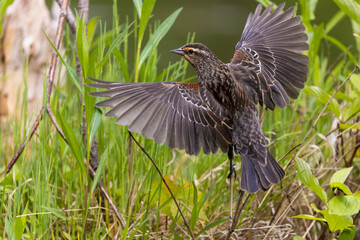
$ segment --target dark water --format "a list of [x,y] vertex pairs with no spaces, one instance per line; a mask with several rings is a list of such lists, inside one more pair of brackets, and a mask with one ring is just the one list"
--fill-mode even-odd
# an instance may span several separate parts
[[[174,11],[179,8],[184,7],[173,26],[163,40],[159,43],[159,52],[161,56],[159,67],[162,68],[167,66],[169,61],[173,62],[178,60],[178,56],[169,53],[169,50],[185,45],[188,33],[196,32],[196,36],[195,41],[203,43],[209,47],[223,62],[228,62],[232,57],[235,45],[240,38],[244,26],[249,13],[254,11],[258,4],[256,1],[244,0],[187,0],[158,0],[155,6],[152,18],[149,23],[154,23],[154,19],[162,21]],[[112,0],[100,0],[96,1],[90,1],[90,17],[99,16],[102,20],[102,22],[106,21],[108,26],[112,24]],[[331,0],[319,0],[316,10],[316,19],[313,24],[319,24],[327,21],[338,11],[338,7]],[[337,38],[347,46],[354,45],[355,41],[352,35],[352,31],[350,22],[347,17],[329,33],[334,37]],[[127,15],[132,20],[134,15],[134,9],[132,0],[118,1],[118,6],[120,17],[120,23],[124,22]],[[330,52],[332,60],[336,58],[340,51],[333,47]],[[298,1],[286,1],[286,8],[295,5]],[[273,1],[278,5],[284,1]]]

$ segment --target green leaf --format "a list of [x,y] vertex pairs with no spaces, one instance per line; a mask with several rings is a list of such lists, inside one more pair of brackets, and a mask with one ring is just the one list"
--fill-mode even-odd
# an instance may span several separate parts
[[354,73],[350,78],[351,83],[356,87],[356,89],[360,91],[360,74],[356,74]]
[[63,212],[62,212],[58,209],[44,206],[40,206],[44,209],[49,212],[50,212],[56,216],[64,220],[69,220]]
[[160,41],[166,34],[169,30],[175,21],[180,12],[181,12],[182,8],[179,8],[174,12],[166,19],[161,23],[161,24],[154,32],[151,36],[141,53],[138,67],[140,68],[140,67],[150,54],[153,49],[157,46]]
[[349,120],[355,116],[356,116],[356,114],[360,112],[360,98],[356,99],[351,105],[350,103],[350,107],[347,110],[345,115],[343,119],[344,119],[345,122],[349,121]]
[[96,67],[97,69],[103,66],[111,54],[121,42],[124,38],[128,32],[130,27],[133,25],[133,21],[131,24],[127,25],[125,29],[118,35],[112,43],[107,52],[100,62]]
[[300,236],[295,236],[294,235],[293,240],[306,240],[306,239]]
[[360,10],[360,6],[356,1],[350,0],[334,0],[334,1],[343,12],[347,15],[353,20],[360,24],[360,16],[359,14]]
[[83,94],[83,92],[81,84],[79,79],[75,71],[70,65],[66,63],[61,55],[53,44],[45,33],[43,32],[45,36],[57,54],[61,61],[64,65],[66,69],[70,76],[70,78],[81,94],[82,96]]
[[100,19],[99,17],[93,17],[93,19],[92,17],[88,23],[87,30],[88,28],[88,42],[92,42],[93,38],[94,37],[96,28],[98,23]]
[[345,130],[350,128],[355,129],[356,129],[360,130],[360,124],[356,123],[357,124],[350,124],[340,123],[339,126],[340,129]]
[[319,208],[318,209],[314,203],[311,203],[311,206],[315,212],[320,213],[322,212]]
[[142,1],[143,0],[133,0],[133,3],[137,11],[139,18],[141,18]]
[[93,110],[93,115],[91,119],[90,128],[89,130],[90,134],[89,139],[89,143],[92,144],[94,136],[101,122],[102,113],[101,112],[98,108],[95,108],[94,112]]
[[338,236],[338,240],[353,240],[355,239],[356,227],[355,225],[352,226],[348,228],[344,228],[346,229],[341,230]]
[[[22,216],[20,217],[16,217],[15,222],[13,226],[13,230],[15,234],[15,238],[16,240],[20,240],[22,238],[26,225],[26,216]],[[27,203],[25,208],[22,214],[23,215],[27,214],[28,210],[28,203]]]
[[330,182],[330,184],[336,182],[340,183],[344,183],[353,168],[354,167],[348,167],[350,168],[346,168],[336,171],[332,176]]
[[[305,86],[305,91],[310,94],[314,96],[321,102],[324,104],[328,104],[327,103],[330,99],[330,95],[320,88],[316,86]],[[340,107],[338,103],[334,97],[328,106],[331,111],[338,117],[340,116]]]
[[324,217],[329,226],[330,231],[333,232],[347,228],[353,225],[353,219],[348,215],[342,216],[334,214],[329,213],[329,212],[328,208],[327,210],[323,212]]
[[89,47],[85,30],[86,29],[85,22],[83,19],[83,13],[80,19],[79,18],[77,14],[76,19],[76,42],[78,57],[81,65],[83,76],[87,76],[88,63],[89,59]]
[[347,195],[351,195],[352,193],[351,191],[345,184],[337,182],[334,182],[330,184],[331,189],[335,189],[335,188],[339,189]]
[[298,218],[311,220],[315,220],[324,222],[326,220],[323,218],[318,218],[311,215],[305,214],[301,214],[296,216],[290,217],[293,218]]
[[197,233],[195,237],[201,236],[200,235],[204,232],[205,232],[210,229],[215,227],[220,224],[226,221],[230,220],[230,218],[222,218],[224,219],[220,219],[213,222],[204,227],[202,230]]
[[190,219],[189,224],[191,229],[194,229],[195,226],[199,216],[198,199],[198,194],[197,189],[194,182],[192,183],[194,191],[193,198],[193,203],[194,205],[192,210]]
[[358,201],[360,205],[360,191],[358,191],[354,193],[353,195]]
[[306,186],[316,194],[317,194],[324,203],[327,203],[327,196],[325,192],[320,186],[318,180],[312,174],[309,166],[306,162],[299,158],[296,158],[295,161],[297,165],[298,175],[298,179]]
[[329,208],[329,213],[339,215],[341,216],[346,215],[350,215],[350,216],[359,212],[360,208],[360,206],[358,200],[353,196],[334,196],[329,202],[328,204]]
[[[156,0],[147,0],[143,1],[141,9],[141,15],[139,15],[140,20],[139,27],[139,40],[140,42],[143,38],[144,33],[149,20],[155,4]],[[136,5],[135,7],[137,7]]]
[[81,149],[79,143],[76,138],[75,135],[70,127],[67,123],[63,118],[61,114],[58,111],[58,118],[63,132],[68,142],[68,144],[77,161],[79,166],[80,166],[82,172],[85,173],[85,169],[82,154]]

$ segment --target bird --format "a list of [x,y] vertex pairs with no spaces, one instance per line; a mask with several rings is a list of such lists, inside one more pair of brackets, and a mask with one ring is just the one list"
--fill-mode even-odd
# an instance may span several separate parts
[[281,109],[288,105],[291,99],[297,98],[307,79],[309,58],[302,53],[308,49],[306,29],[299,16],[294,16],[294,6],[284,10],[285,2],[273,10],[274,6],[270,5],[264,9],[259,4],[254,12],[249,14],[240,40],[235,47],[235,51],[230,63],[223,63],[211,50],[201,43],[190,43],[170,51],[187,60],[196,70],[198,81],[194,83],[166,81],[160,82],[111,82],[87,77],[94,83],[88,83],[88,86],[106,90],[89,93],[92,96],[109,98],[95,104],[98,107],[113,107],[104,116],[117,118],[116,123],[120,125],[127,125],[129,131],[140,133],[143,137],[151,139],[158,143],[164,143],[170,147],[184,150],[191,155],[198,155],[201,150],[206,154],[215,154],[219,149],[228,155],[230,162],[230,177],[234,172],[233,159],[235,154],[241,156],[241,171],[240,188],[251,193],[268,190],[272,184],[277,184],[284,178],[285,172],[267,148],[266,139],[259,124],[258,105],[273,110],[277,107]]

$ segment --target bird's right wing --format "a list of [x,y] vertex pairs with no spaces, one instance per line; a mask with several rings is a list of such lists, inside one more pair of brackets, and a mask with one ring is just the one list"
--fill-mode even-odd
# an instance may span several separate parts
[[197,155],[202,147],[204,154],[215,153],[219,147],[223,152],[227,152],[232,141],[231,128],[231,123],[226,112],[216,101],[208,91],[197,83],[164,82],[142,83],[130,83],[110,82],[89,78],[97,84],[86,84],[91,87],[109,89],[105,91],[89,93],[91,96],[104,97],[110,98],[95,105],[98,107],[114,107],[104,116],[117,118],[116,123],[129,126],[129,130],[142,134],[146,138],[154,139],[158,143],[164,143],[171,147],[181,149],[185,149],[188,154]]

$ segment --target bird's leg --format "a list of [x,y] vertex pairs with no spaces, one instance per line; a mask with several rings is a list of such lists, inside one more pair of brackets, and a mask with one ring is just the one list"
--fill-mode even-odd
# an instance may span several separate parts
[[[229,148],[228,155],[230,165],[229,168],[230,173],[229,171],[228,177],[230,180],[230,205],[229,218],[232,219],[232,208],[233,190],[233,182],[235,178],[236,180],[236,175],[235,164],[233,164],[234,152],[233,153],[233,148],[232,144]],[[234,177],[233,175],[234,173]]]

